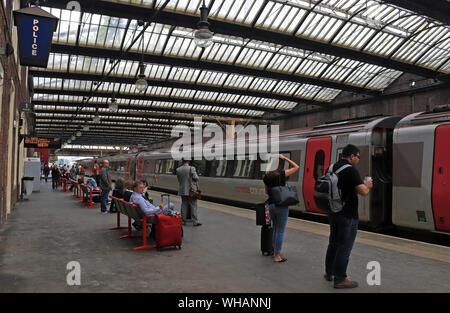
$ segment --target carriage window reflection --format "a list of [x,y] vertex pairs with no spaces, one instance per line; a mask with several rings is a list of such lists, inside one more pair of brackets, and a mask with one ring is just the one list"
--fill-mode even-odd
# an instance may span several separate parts
[[314,179],[316,180],[323,175],[324,170],[325,158],[325,154],[323,150],[318,150],[315,156],[314,165]]

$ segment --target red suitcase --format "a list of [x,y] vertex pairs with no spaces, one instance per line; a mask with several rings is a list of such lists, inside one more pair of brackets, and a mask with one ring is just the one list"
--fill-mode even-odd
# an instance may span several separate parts
[[182,240],[182,220],[180,215],[178,213],[177,217],[172,216],[163,214],[159,214],[155,216],[156,236],[156,242],[157,248],[160,248],[170,246],[176,246],[181,250]]

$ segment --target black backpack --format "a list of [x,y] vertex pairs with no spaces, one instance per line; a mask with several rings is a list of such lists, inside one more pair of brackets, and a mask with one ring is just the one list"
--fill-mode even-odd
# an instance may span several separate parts
[[347,168],[352,166],[349,164],[345,164],[335,171],[333,171],[334,164],[331,164],[325,174],[317,179],[315,185],[315,192],[314,199],[319,209],[327,213],[336,213],[341,212],[345,204],[341,196],[341,191],[338,186],[338,173]]

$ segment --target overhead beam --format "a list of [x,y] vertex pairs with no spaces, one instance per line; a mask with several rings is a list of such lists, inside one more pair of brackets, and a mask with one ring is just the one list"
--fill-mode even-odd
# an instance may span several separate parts
[[[207,101],[198,99],[172,98],[167,97],[133,94],[123,94],[115,93],[115,98],[119,99],[140,100],[147,101],[169,102],[183,104],[202,105],[214,107],[224,107],[232,109],[240,109],[247,110],[264,111],[272,113],[286,113],[290,111],[277,109],[260,107],[260,106],[241,105],[232,103]],[[68,96],[94,97],[111,98],[113,94],[110,92],[99,92],[91,93],[90,91],[70,90],[65,90],[45,88],[35,88],[34,90],[35,94],[70,95]],[[209,111],[203,111],[203,113],[207,114]],[[166,111],[172,109],[167,107]],[[143,106],[140,108],[147,108]],[[82,105],[85,106],[86,102]]]
[[121,57],[124,59],[139,62],[143,58],[144,62],[149,63],[170,65],[168,66],[186,67],[214,71],[259,77],[296,82],[297,83],[314,85],[329,88],[362,94],[366,94],[374,96],[381,94],[381,91],[373,90],[327,80],[313,78],[305,76],[287,74],[273,71],[268,71],[247,67],[203,61],[156,55],[142,54],[135,52],[128,52],[122,56],[122,52],[117,50],[88,47],[77,47],[73,45],[52,44],[51,49],[52,52],[66,54],[74,54],[92,57],[99,57],[117,59]]
[[[260,124],[265,123],[270,123],[270,121],[259,119],[246,118],[238,117],[228,117],[205,115],[179,114],[160,113],[156,112],[146,111],[141,110],[139,111],[133,111],[126,113],[109,113],[97,112],[100,117],[104,116],[123,117],[136,117],[149,118],[170,119],[168,120],[176,119],[174,120],[193,121],[197,117],[201,117],[203,121],[224,121],[247,122],[251,122]],[[75,110],[69,110],[65,111],[61,110],[57,110],[35,109],[35,113],[60,114],[66,114],[71,115],[75,113]],[[96,112],[84,112],[81,114],[95,116]],[[46,117],[48,120],[54,117]],[[170,112],[170,109],[165,110]],[[40,118],[38,115],[36,118]],[[70,120],[70,117],[66,118]]]
[[[241,37],[279,45],[314,51],[339,57],[345,58],[389,68],[430,78],[436,78],[441,74],[432,70],[422,67],[393,60],[385,57],[363,52],[335,45],[330,45],[326,43],[298,37],[291,35],[255,28],[250,26],[209,19],[210,29],[215,33],[236,37]],[[115,2],[103,1],[79,0],[83,12],[106,15],[110,16],[130,19],[147,20],[149,16],[152,16],[153,10],[148,7],[136,6]],[[153,22],[167,25],[183,27],[195,29],[200,16],[182,14],[173,12],[161,11]],[[54,0],[47,0],[45,4],[47,6],[64,9],[66,4],[62,1]],[[442,3],[442,7],[449,6],[444,0],[432,1]],[[414,3],[418,3],[423,2],[423,6],[427,6],[428,2],[424,2],[420,0],[415,0]],[[449,14],[443,10],[444,19],[448,19]],[[406,4],[410,0],[403,0]],[[437,11],[438,7],[432,11]]]
[[[272,99],[284,101],[290,101],[299,103],[303,103],[311,105],[326,105],[327,103],[305,99],[297,97],[289,96],[266,92],[260,92],[252,90],[239,89],[213,86],[201,84],[196,84],[184,82],[175,82],[166,80],[162,81],[147,79],[149,88],[156,87],[163,87],[180,89],[199,90],[197,91],[224,93],[238,95]],[[114,83],[135,84],[137,78],[133,77],[114,77],[112,76],[104,77],[98,74],[76,73],[72,73],[53,71],[29,70],[29,75],[34,77],[53,78],[68,79],[90,81],[99,82],[101,81]]]
[[[252,118],[247,118],[244,114],[231,113],[227,113],[194,109],[190,110],[169,107],[165,108],[148,106],[144,106],[128,105],[118,104],[119,110],[126,110],[141,111],[145,114],[147,111],[160,112],[165,112],[167,117],[167,112],[173,112],[169,115],[180,114],[184,114],[206,116],[214,116],[224,118],[234,118],[238,119],[241,118],[251,120]],[[43,101],[32,101],[33,105],[51,106],[55,106],[59,108],[70,107],[95,108],[108,108],[109,104],[105,103],[94,103],[90,102],[86,103],[76,102],[65,102]],[[264,111],[262,110],[257,110],[252,107],[249,107],[243,110],[249,110]],[[287,113],[286,111],[276,110],[278,112],[272,111],[274,113]],[[219,105],[217,104],[210,108],[214,108]],[[83,110],[81,114],[88,113]],[[116,96],[116,98],[121,98],[123,97]],[[254,120],[258,120],[258,118],[253,118]],[[179,103],[185,103],[184,101]],[[54,111],[55,113],[58,111]]]

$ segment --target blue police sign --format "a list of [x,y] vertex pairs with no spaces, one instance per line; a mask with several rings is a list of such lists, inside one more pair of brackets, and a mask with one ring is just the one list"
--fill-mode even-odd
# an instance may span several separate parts
[[38,7],[30,7],[15,11],[14,12],[14,23],[18,28],[19,51],[20,63],[23,66],[47,67],[53,34],[57,30],[58,19],[44,10]]

